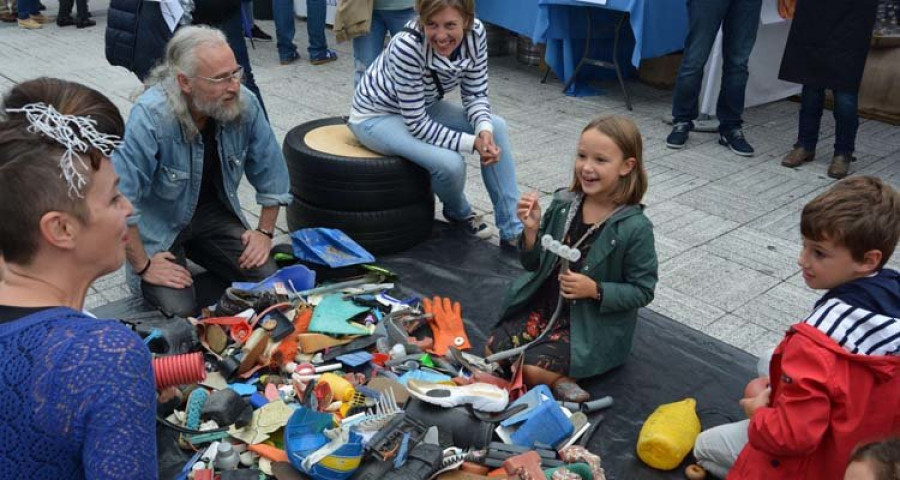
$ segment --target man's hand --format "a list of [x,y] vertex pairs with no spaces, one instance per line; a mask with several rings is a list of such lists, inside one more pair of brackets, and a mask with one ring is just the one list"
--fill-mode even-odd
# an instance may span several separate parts
[[767,387],[754,397],[741,399],[740,403],[747,417],[748,418],[752,418],[753,413],[760,408],[767,407],[769,404],[771,392],[771,387]]
[[476,138],[474,146],[481,158],[482,165],[487,166],[491,165],[499,161],[500,149],[494,142],[494,138],[492,132],[485,130],[480,132]]
[[174,254],[168,251],[163,251],[157,253],[151,257],[151,262],[149,267],[142,277],[143,281],[155,285],[178,289],[188,288],[193,284],[190,272],[184,267],[176,263],[176,258]]
[[267,262],[272,245],[272,239],[266,235],[255,230],[246,230],[241,237],[242,243],[245,248],[238,260],[240,268],[245,269],[250,269],[259,267]]
[[596,298],[598,292],[597,287],[597,283],[592,279],[585,275],[567,270],[558,276],[561,294],[565,299]]

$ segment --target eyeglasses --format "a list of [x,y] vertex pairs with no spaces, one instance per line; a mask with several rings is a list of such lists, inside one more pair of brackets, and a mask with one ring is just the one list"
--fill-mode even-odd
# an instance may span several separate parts
[[239,66],[238,68],[231,72],[218,77],[210,77],[198,76],[195,78],[200,78],[205,80],[213,84],[218,85],[222,85],[230,81],[235,81],[239,82],[242,80],[244,72],[243,67]]

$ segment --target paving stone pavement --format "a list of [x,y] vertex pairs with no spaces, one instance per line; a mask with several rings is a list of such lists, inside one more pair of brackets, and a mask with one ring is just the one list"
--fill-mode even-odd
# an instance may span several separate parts
[[[518,64],[513,55],[490,59],[491,105],[510,125],[520,192],[537,191],[545,208],[554,190],[569,185],[576,143],[583,126],[593,117],[610,113],[631,116],[644,134],[644,158],[651,184],[645,200],[655,231],[660,263],[660,281],[651,309],[757,355],[775,345],[788,325],[800,321],[820,294],[805,287],[795,260],[800,247],[799,214],[804,204],[833,183],[825,174],[832,151],[834,121],[828,111],[823,118],[822,135],[816,161],[792,171],[778,165],[795,140],[798,104],[785,100],[746,110],[745,134],[759,153],[753,158],[738,157],[717,144],[715,134],[693,133],[685,150],[668,150],[663,142],[670,129],[661,120],[669,114],[671,92],[628,81],[635,109],[628,112],[616,84],[604,84],[605,95],[580,98],[563,96],[558,79],[541,85],[539,69]],[[110,96],[126,117],[141,86],[133,74],[105,62],[103,38],[108,1],[92,1],[91,8],[99,25],[89,29],[59,28],[52,24],[34,32],[19,29],[13,24],[0,24],[0,91],[5,92],[13,83],[42,75],[60,77],[88,84]],[[348,114],[352,90],[353,60],[349,43],[337,44],[329,30],[329,45],[339,53],[338,62],[312,67],[306,54],[306,23],[298,18],[296,38],[303,60],[289,66],[280,66],[274,43],[257,42],[250,52],[254,74],[261,89],[278,141],[293,127],[309,120]],[[880,122],[861,120],[854,172],[880,176],[896,187],[900,181],[900,128]],[[130,295],[121,270],[98,280],[91,288],[85,307],[89,309]],[[491,206],[475,156],[469,156],[466,192],[474,208],[491,220]],[[258,213],[249,185],[242,185],[241,196],[251,217]],[[264,30],[275,35],[272,21],[259,21]],[[282,239],[287,230],[283,214],[279,220]],[[51,13],[58,7],[54,1],[45,1]]]

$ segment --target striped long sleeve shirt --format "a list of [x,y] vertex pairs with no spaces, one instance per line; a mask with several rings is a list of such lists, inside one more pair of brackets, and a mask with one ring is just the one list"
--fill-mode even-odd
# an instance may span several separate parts
[[[417,31],[419,35],[404,31],[394,36],[382,54],[368,69],[356,89],[349,122],[356,124],[373,117],[385,115],[401,115],[413,136],[428,143],[462,153],[472,153],[476,136],[481,131],[492,131],[491,112],[488,96],[488,80],[486,35],[482,23],[476,19],[471,30],[467,31],[455,59],[449,59],[435,52],[414,19],[406,27]],[[441,99],[435,77],[446,94],[458,87],[469,124],[474,126],[475,135],[453,130],[437,122],[428,115],[426,109]]]

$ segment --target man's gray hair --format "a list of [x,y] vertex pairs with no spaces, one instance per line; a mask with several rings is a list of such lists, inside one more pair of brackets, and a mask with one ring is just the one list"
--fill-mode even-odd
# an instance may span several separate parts
[[180,73],[192,78],[196,73],[199,59],[196,51],[201,47],[228,45],[226,38],[220,30],[206,25],[180,27],[167,44],[163,62],[152,70],[145,84],[146,89],[158,84],[165,91],[169,106],[180,122],[189,139],[195,137],[199,132],[189,110],[188,101],[182,93],[176,77]]

